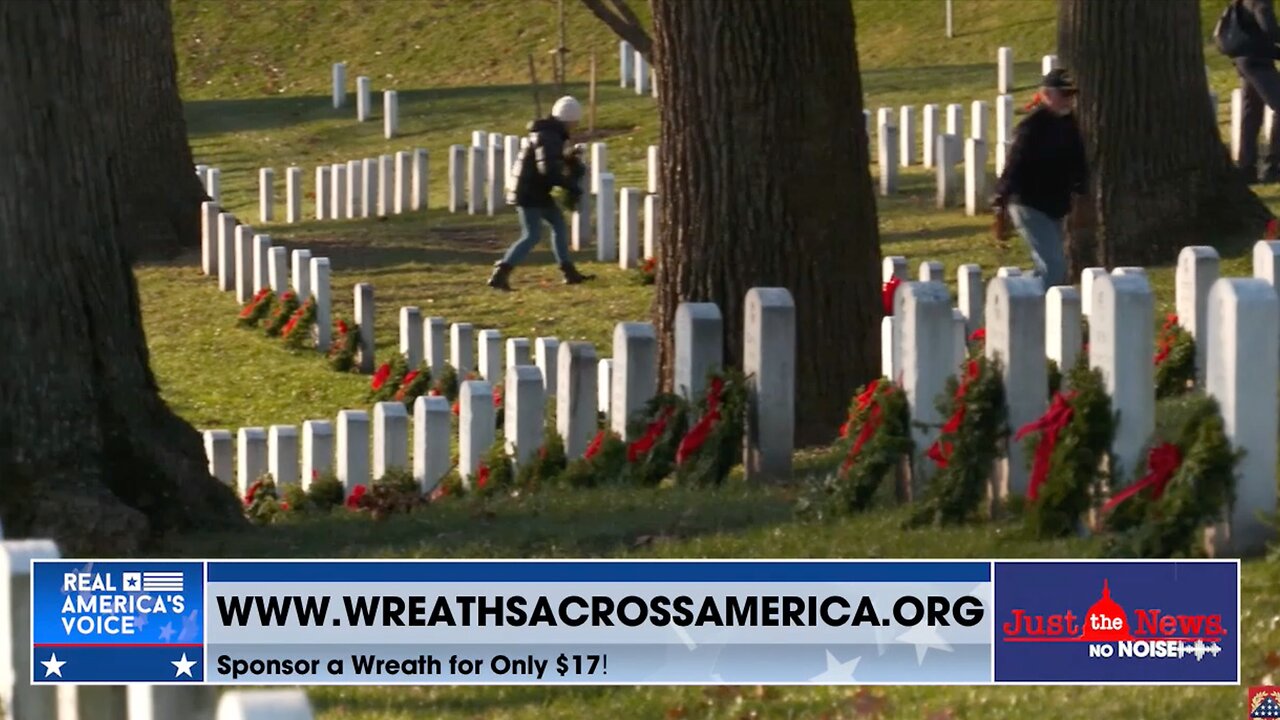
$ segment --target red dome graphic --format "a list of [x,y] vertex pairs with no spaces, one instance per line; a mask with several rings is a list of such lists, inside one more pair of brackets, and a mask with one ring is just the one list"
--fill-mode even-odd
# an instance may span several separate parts
[[1084,628],[1081,638],[1087,641],[1111,641],[1132,640],[1126,613],[1122,607],[1111,599],[1108,582],[1105,578],[1101,598],[1089,609],[1085,617]]

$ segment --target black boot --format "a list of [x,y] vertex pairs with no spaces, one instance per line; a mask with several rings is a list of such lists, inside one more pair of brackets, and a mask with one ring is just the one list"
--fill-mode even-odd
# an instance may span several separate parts
[[512,289],[508,283],[508,279],[513,269],[512,265],[500,261],[495,263],[493,272],[487,282],[488,286],[495,289],[505,291],[511,291]]
[[578,271],[572,262],[561,263],[560,268],[564,277],[563,283],[568,285],[577,284],[594,279],[594,276],[583,275]]

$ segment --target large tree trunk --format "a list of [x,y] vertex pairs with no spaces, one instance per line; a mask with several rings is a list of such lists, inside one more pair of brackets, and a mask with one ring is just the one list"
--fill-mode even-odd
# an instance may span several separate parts
[[130,260],[168,258],[199,248],[199,204],[208,197],[194,172],[184,113],[177,86],[177,68],[172,31],[172,19],[168,0],[94,0],[90,5],[107,41],[84,49],[96,58],[95,78],[106,88],[105,105],[94,110],[110,129],[106,131],[112,143],[99,149],[118,165],[123,182],[118,200],[123,233],[121,242]]
[[1198,0],[1061,0],[1059,19],[1059,50],[1065,66],[1076,76],[1080,91],[1078,115],[1086,143],[1091,175],[1090,201],[1071,215],[1068,255],[1073,276],[1085,267],[1131,265],[1173,261],[1181,246],[1191,244],[1223,245],[1240,237],[1259,238],[1270,213],[1234,172],[1209,105]]
[[56,539],[65,553],[99,556],[130,553],[161,533],[243,523],[234,494],[209,475],[199,435],[165,406],[149,368],[136,285],[120,240],[129,230],[119,212],[119,200],[130,192],[120,158],[101,151],[112,146],[114,127],[104,120],[114,88],[101,81],[101,46],[115,41],[113,28],[103,24],[94,4],[69,0],[0,3],[0,128],[0,278],[0,330],[5,342],[0,357],[0,513],[6,537],[41,536]]
[[661,123],[659,191],[663,206],[654,318],[661,340],[661,374],[665,388],[672,382],[674,313],[680,301],[716,301],[724,313],[726,361],[736,365],[742,357],[744,296],[752,286],[782,286],[792,291],[797,307],[797,442],[807,445],[831,440],[845,414],[852,390],[879,373],[879,246],[876,210],[869,170],[852,10],[849,2],[795,2],[791,0],[653,0],[655,55]]

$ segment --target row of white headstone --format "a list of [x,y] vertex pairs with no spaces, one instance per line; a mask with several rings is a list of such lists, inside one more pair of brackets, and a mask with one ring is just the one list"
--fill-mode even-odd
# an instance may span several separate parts
[[[997,49],[997,93],[1006,94],[1013,92],[1016,87],[1014,79],[1014,57],[1012,48],[1005,46]],[[1041,60],[1041,76],[1046,75],[1052,70],[1060,67],[1057,55],[1044,55]],[[1041,78],[1036,78],[1037,83]]]
[[[428,209],[429,192],[429,152],[422,147],[406,151],[399,151],[394,154],[317,166],[315,170],[315,216],[317,220],[351,219],[389,216]],[[299,169],[295,182],[294,168],[289,168],[289,207],[293,218],[295,191],[300,191],[301,174]],[[269,186],[269,178],[264,181],[264,188]]]
[[213,686],[155,685],[32,685],[31,618],[31,561],[36,560],[57,560],[62,556],[56,543],[49,539],[0,540],[0,617],[5,625],[0,630],[0,714],[6,720],[171,720],[179,718],[190,720],[311,720],[313,713],[305,692],[300,689],[283,689],[221,692]]
[[[397,136],[399,111],[398,92],[394,90],[383,90],[383,99],[384,138],[390,140]],[[372,88],[370,76],[357,76],[356,81],[357,122],[365,122],[372,117]],[[332,65],[332,96],[334,109],[340,109],[346,105],[347,95],[347,66],[344,61]]]
[[[602,374],[608,387],[608,427],[630,441],[628,422],[658,392],[657,337],[650,323],[624,322],[614,327],[612,357],[603,365],[590,342],[537,338],[537,358],[530,358],[528,339],[511,338],[505,367],[502,362],[502,337],[497,331],[483,331],[479,346],[485,379],[463,381],[459,388],[458,472],[467,486],[496,437],[494,386],[502,383],[505,445],[517,465],[527,461],[543,444],[548,402],[554,398],[556,427],[570,459],[581,458],[598,429]],[[411,427],[404,402],[377,402],[371,410],[341,410],[333,424],[326,420],[307,420],[300,431],[294,426],[240,428],[234,440],[228,430],[203,431],[210,473],[244,493],[254,481],[269,472],[277,483],[308,485],[332,469],[348,493],[396,468],[410,470],[424,492],[429,492],[451,468],[451,407],[443,396],[421,396],[414,401]],[[790,473],[795,421],[795,306],[789,291],[779,288],[754,288],[746,295],[743,371],[749,378],[750,406],[743,461],[749,478],[788,478]],[[718,306],[708,303],[683,303],[676,314],[673,384],[685,397],[696,400],[704,393],[706,374],[722,364],[723,322]],[[462,375],[468,367],[471,325],[454,324],[451,329],[452,357]],[[429,365],[439,367],[443,338],[431,344],[444,322],[422,322]]]
[[621,40],[619,44],[620,66],[620,87],[624,89],[634,86],[636,95],[651,94],[655,99],[658,95],[656,76],[653,69],[641,53],[635,50],[629,42]]
[[[1121,486],[1133,482],[1155,429],[1154,342],[1154,297],[1143,268],[1089,268],[1083,272],[1080,285],[1044,288],[1038,277],[1022,274],[1018,268],[1001,268],[983,291],[981,267],[967,263],[957,269],[958,299],[953,308],[941,262],[922,263],[918,282],[910,282],[905,258],[886,257],[882,277],[903,280],[895,298],[894,314],[884,319],[882,329],[882,373],[901,382],[909,400],[916,433],[914,476],[927,479],[933,468],[922,453],[935,439],[942,422],[934,402],[963,362],[970,332],[985,327],[985,355],[1001,358],[1010,427],[1016,429],[1039,418],[1047,409],[1047,357],[1064,370],[1074,365],[1082,349],[1082,318],[1089,321],[1088,362],[1100,371],[1118,417],[1110,470]],[[1271,514],[1277,509],[1276,446],[1280,366],[1280,242],[1259,241],[1253,251],[1254,278],[1219,278],[1219,256],[1211,246],[1185,247],[1178,257],[1176,303],[1179,322],[1197,340],[1197,372],[1200,384],[1220,405],[1229,439],[1246,454],[1238,468],[1237,500],[1229,515],[1229,536],[1219,537],[1216,551],[1247,555],[1261,552],[1272,535],[1259,513]],[[1022,445],[1011,442],[995,477],[997,496],[1025,492],[1028,477]]]

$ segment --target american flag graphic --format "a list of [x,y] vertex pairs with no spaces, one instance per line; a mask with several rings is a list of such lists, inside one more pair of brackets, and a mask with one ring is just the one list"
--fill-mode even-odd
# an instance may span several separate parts
[[142,591],[152,593],[181,593],[183,589],[183,572],[153,571],[142,572]]
[[1250,711],[1247,718],[1254,719],[1265,719],[1280,718],[1280,688],[1251,688],[1250,695]]

